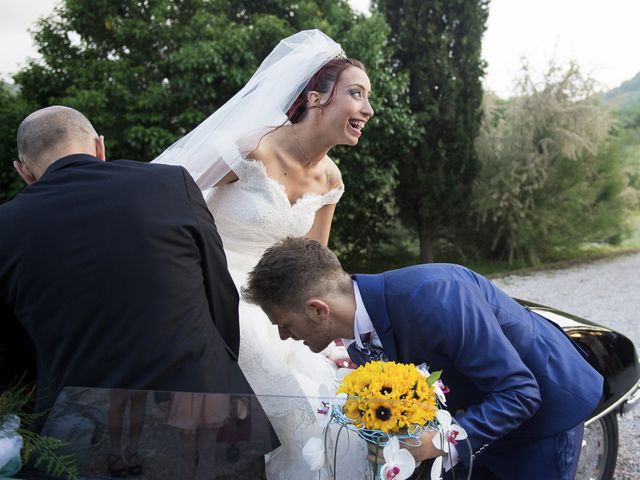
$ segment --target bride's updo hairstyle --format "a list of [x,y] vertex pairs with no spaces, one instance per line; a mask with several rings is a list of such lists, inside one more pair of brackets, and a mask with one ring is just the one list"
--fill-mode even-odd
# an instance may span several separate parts
[[[329,104],[333,98],[335,93],[336,87],[342,73],[347,69],[351,67],[357,67],[366,73],[366,69],[363,63],[356,59],[350,58],[336,58],[331,60],[316,72],[311,78],[304,89],[294,102],[287,112],[287,117],[291,123],[296,123],[301,120],[309,108],[321,108]],[[307,107],[307,94],[312,91],[316,91],[322,93],[330,92],[329,98],[324,104],[313,107]]]

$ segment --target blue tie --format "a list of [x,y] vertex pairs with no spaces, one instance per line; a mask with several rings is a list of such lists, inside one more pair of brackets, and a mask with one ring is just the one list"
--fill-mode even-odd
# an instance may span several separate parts
[[360,336],[363,347],[359,347],[356,341],[352,342],[347,348],[347,352],[354,363],[361,365],[371,361],[381,360],[385,360],[386,358],[381,347],[375,346],[371,341],[371,332],[370,332]]

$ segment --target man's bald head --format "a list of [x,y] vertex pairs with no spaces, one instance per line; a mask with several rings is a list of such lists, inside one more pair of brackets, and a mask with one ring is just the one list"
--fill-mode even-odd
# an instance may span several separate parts
[[76,110],[65,106],[51,106],[34,112],[24,119],[18,129],[17,136],[18,154],[21,162],[14,162],[14,167],[28,185],[39,179],[50,165],[60,158],[74,154],[86,154],[94,156],[101,160],[105,159],[103,138],[98,136],[93,126],[85,116]]
[[85,116],[76,110],[68,107],[60,106],[52,106],[34,112],[24,119],[18,128],[17,137],[18,152],[20,160],[26,165],[37,165],[50,157],[59,155],[54,161],[66,154],[81,153],[95,154],[95,141],[98,136],[93,126]]

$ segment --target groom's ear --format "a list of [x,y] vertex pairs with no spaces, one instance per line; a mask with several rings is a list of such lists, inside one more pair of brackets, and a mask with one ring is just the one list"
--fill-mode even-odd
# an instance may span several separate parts
[[305,306],[305,312],[312,320],[317,321],[323,321],[327,319],[330,312],[330,308],[328,304],[322,300],[315,298],[311,298],[306,301]]

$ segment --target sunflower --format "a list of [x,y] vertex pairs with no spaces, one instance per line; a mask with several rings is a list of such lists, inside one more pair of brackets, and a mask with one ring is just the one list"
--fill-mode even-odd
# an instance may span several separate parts
[[344,378],[337,392],[347,394],[348,398],[343,407],[343,414],[356,426],[389,433],[406,428],[414,424],[421,425],[434,420],[438,405],[436,395],[431,386],[415,365],[391,362],[374,361],[360,367]]

